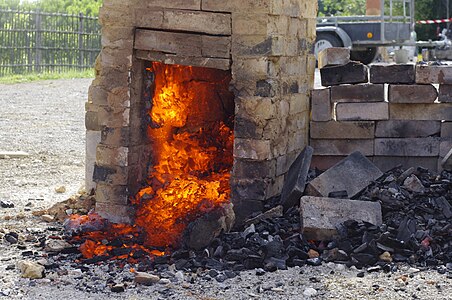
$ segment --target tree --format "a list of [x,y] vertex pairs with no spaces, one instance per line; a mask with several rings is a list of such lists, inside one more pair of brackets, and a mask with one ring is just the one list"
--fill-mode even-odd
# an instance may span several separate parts
[[102,0],[37,0],[39,1],[27,0],[22,1],[18,0],[3,0],[1,4],[0,3],[0,8],[5,9],[15,9],[38,10],[45,12],[54,13],[61,13],[76,14],[83,13],[84,15],[97,16],[99,12],[99,9],[102,4]]

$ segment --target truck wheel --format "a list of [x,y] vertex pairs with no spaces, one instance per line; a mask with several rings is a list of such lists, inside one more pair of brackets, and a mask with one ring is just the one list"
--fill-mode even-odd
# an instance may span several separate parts
[[334,34],[324,33],[319,33],[317,36],[314,49],[314,53],[317,60],[318,56],[318,53],[323,50],[327,48],[336,47],[341,47],[343,46],[341,41]]
[[363,63],[364,64],[370,64],[376,57],[378,52],[376,47],[370,47],[365,50],[353,50],[350,52],[350,56],[351,60],[359,61]]

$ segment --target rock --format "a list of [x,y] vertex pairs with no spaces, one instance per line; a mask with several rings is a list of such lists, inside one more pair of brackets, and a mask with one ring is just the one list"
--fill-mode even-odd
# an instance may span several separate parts
[[337,235],[337,226],[348,220],[365,221],[375,225],[382,225],[382,216],[381,207],[378,202],[361,201],[344,199],[311,197],[312,196],[303,196],[300,202],[300,210],[302,231],[307,239],[322,240],[330,240]]
[[187,247],[197,250],[205,248],[222,232],[229,232],[233,225],[234,224],[235,216],[232,204],[226,204],[217,208],[197,219],[188,226],[184,234]]
[[300,154],[290,168],[282,191],[281,199],[281,203],[285,210],[298,204],[300,199],[304,192],[306,184],[307,177],[309,170],[314,149],[308,145]]
[[125,285],[123,284],[116,284],[111,287],[111,292],[118,293],[120,293],[125,291]]
[[66,187],[64,186],[60,186],[56,188],[55,187],[55,192],[58,193],[65,193],[66,191]]
[[167,285],[171,283],[171,282],[170,280],[166,278],[161,278],[163,279],[160,279],[158,283],[162,285]]
[[265,270],[261,268],[257,268],[256,270],[256,274],[257,276],[261,276],[267,273],[266,272]]
[[309,259],[310,258],[318,258],[320,256],[318,252],[312,249],[311,248],[308,252]]
[[53,216],[46,214],[47,215],[42,215],[41,218],[43,221],[50,223],[50,222],[54,222],[55,220]]
[[307,288],[306,288],[303,293],[304,296],[308,297],[312,297],[316,295],[317,295],[318,291],[313,288],[309,288],[311,287]]
[[412,192],[420,193],[424,191],[425,188],[422,183],[417,176],[413,174],[404,180],[403,186],[407,189]]
[[5,240],[11,244],[17,244],[18,242],[18,235],[16,233],[12,232],[7,234],[3,237],[4,239]]
[[348,196],[352,198],[366,187],[372,182],[382,176],[383,174],[375,165],[359,152],[353,152],[352,154],[310,182],[307,187],[307,194],[313,196],[327,197],[331,192],[342,191],[347,191]]
[[54,252],[58,253],[64,250],[65,249],[70,248],[73,246],[64,240],[52,239],[50,239],[46,241],[46,245],[44,248],[45,251],[50,252]]
[[175,277],[179,282],[183,282],[184,280],[184,275],[182,271],[178,271],[177,273],[176,271]]
[[17,264],[21,272],[21,276],[24,278],[37,279],[43,278],[45,267],[31,261],[21,261]]
[[356,276],[360,278],[362,278],[366,275],[365,274],[364,272],[359,272],[359,274],[358,272]]
[[385,262],[390,263],[393,261],[391,254],[388,252],[386,251],[382,253],[379,257],[380,260]]
[[5,208],[14,208],[14,204],[11,202],[7,200],[0,200],[0,207]]

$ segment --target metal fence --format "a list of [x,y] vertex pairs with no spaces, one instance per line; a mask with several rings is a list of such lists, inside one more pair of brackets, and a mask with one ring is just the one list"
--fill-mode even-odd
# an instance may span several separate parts
[[100,26],[97,22],[97,18],[88,16],[35,12],[4,10],[0,10],[0,76],[34,72],[39,73],[62,72],[73,70],[82,70],[93,67],[96,57],[100,50]]

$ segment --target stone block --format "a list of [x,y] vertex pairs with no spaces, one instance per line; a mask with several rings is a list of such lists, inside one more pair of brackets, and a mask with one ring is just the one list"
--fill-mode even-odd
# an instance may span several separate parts
[[232,51],[233,55],[240,56],[248,57],[271,56],[282,56],[284,53],[284,40],[282,36],[270,36],[266,35],[234,35],[234,39],[232,41]]
[[347,220],[364,221],[378,226],[382,224],[382,213],[380,204],[376,202],[352,200],[345,199],[327,198],[305,196],[300,199],[300,217],[303,236],[310,240],[331,240],[338,236],[336,227]]
[[396,64],[392,65],[372,65],[370,69],[370,83],[379,83],[402,84],[410,84],[415,82],[415,69],[413,65],[409,64]]
[[331,87],[331,101],[335,103],[336,102],[383,102],[385,99],[385,89],[384,84],[359,84],[357,85],[347,85],[335,86]]
[[374,138],[375,126],[375,122],[371,121],[345,121],[341,122],[333,121],[328,122],[310,122],[310,137],[313,139],[370,139]]
[[317,89],[311,91],[311,117],[313,121],[330,121],[332,118],[332,105],[330,99],[330,89],[329,88],[325,89]]
[[202,50],[202,36],[197,34],[179,33],[158,31],[141,29],[137,29],[135,33],[135,41],[134,48],[140,50],[147,50],[168,53],[172,53],[178,55],[183,55],[197,57],[201,57],[202,55],[201,48]]
[[452,171],[452,147],[441,162],[441,166],[444,170],[451,171]]
[[389,105],[390,119],[397,120],[441,120],[452,121],[452,103],[444,103],[422,104],[404,104],[390,103]]
[[85,114],[85,126],[86,130],[91,131],[98,131],[102,130],[103,126],[99,124],[99,121],[98,112],[91,111],[87,111]]
[[97,146],[96,160],[99,165],[108,166],[128,166],[128,154],[129,148],[125,147],[109,147],[101,144]]
[[367,66],[357,62],[352,61],[344,65],[337,66],[325,67],[320,70],[321,78],[321,84],[324,86],[330,86],[342,84],[368,83],[368,70]]
[[440,158],[444,158],[452,147],[452,138],[442,138],[440,141],[440,145],[439,156]]
[[312,158],[311,165],[311,169],[316,169],[325,171],[332,167],[347,157],[345,156],[318,156],[314,155]]
[[199,11],[185,10],[164,10],[163,23],[161,28],[171,30],[205,33],[213,35],[231,35],[231,15],[229,14]]
[[103,183],[98,183],[96,187],[96,193],[95,197],[97,202],[103,203],[107,203],[119,205],[129,205],[128,200],[129,196],[127,186],[112,185]]
[[358,151],[367,156],[372,156],[374,153],[374,144],[373,139],[364,140],[350,139],[327,139],[319,140],[311,139],[310,144],[314,149],[314,154],[317,156],[335,156],[333,155],[345,156],[349,155],[355,151]]
[[240,199],[245,200],[249,199],[258,200],[262,200],[262,201],[266,199],[266,191],[270,183],[271,179],[237,179],[235,178],[231,180],[232,198],[235,199]]
[[145,2],[146,7],[149,8],[171,8],[176,9],[195,10],[200,10],[201,8],[201,0],[173,0],[169,1],[165,0],[151,0],[153,1],[149,1]]
[[439,154],[440,138],[428,137],[426,138],[379,138],[375,139],[375,156],[412,156],[431,157],[438,156]]
[[111,203],[105,202],[98,202],[97,200],[95,211],[97,213],[102,217],[114,223],[119,223],[132,224],[132,217],[134,214],[133,208],[129,205],[119,205]]
[[331,48],[327,48],[321,51],[318,55],[318,66],[320,70],[324,67],[339,65],[344,65],[350,62],[350,49],[348,48],[332,47]]
[[442,122],[441,125],[441,138],[452,138],[452,122]]
[[103,145],[114,146],[118,147],[125,146],[129,146],[130,142],[130,127],[126,127],[112,128],[107,127],[102,130],[101,139],[101,141]]
[[440,84],[439,87],[439,91],[438,98],[439,102],[445,103],[449,103],[452,102],[452,84]]
[[390,84],[388,91],[388,98],[389,102],[396,103],[433,103],[438,96],[438,92],[434,86],[430,84],[420,85],[394,85]]
[[271,8],[273,7],[272,4],[273,0],[260,0],[252,1],[230,0],[226,1],[218,0],[203,0],[201,8],[203,11],[238,12],[242,12],[246,11],[256,13],[270,13]]
[[233,172],[233,177],[237,179],[245,179],[268,178],[272,178],[276,177],[276,159],[271,160],[259,161],[247,160],[241,159],[237,159],[234,161]]
[[388,103],[384,102],[377,102],[375,103],[338,103],[336,107],[336,117],[338,121],[357,121],[361,120],[365,121],[380,120],[389,120],[389,110]]
[[281,196],[281,203],[286,210],[299,204],[300,199],[304,192],[306,184],[307,176],[310,168],[312,155],[313,155],[313,147],[307,146],[300,154],[295,161],[291,166],[287,175],[286,180],[284,184]]
[[310,182],[307,187],[307,194],[313,196],[320,196],[327,197],[332,192],[347,191],[349,199],[353,197],[365,188],[371,183],[383,175],[383,173],[368,159],[359,152],[356,151],[340,162]]
[[248,35],[263,35],[267,34],[267,25],[269,21],[268,15],[262,14],[255,14],[248,12],[244,12],[242,13],[236,13],[232,14],[232,31],[236,36],[236,34],[243,35],[243,34]]
[[441,129],[441,121],[415,121],[409,120],[389,120],[387,121],[380,121],[376,122],[376,128],[375,135],[376,137],[393,138],[417,138],[433,136],[439,134]]
[[270,144],[271,144],[269,140],[262,140],[244,139],[236,138],[234,141],[234,157],[237,158],[258,160],[262,160],[271,159],[272,155]]
[[202,36],[202,44],[201,53],[204,58],[218,58],[229,59],[231,55],[231,37],[206,36]]
[[373,159],[374,164],[384,172],[386,172],[392,169],[396,166],[401,165],[405,169],[413,167],[415,168],[420,167],[426,168],[433,172],[436,172],[438,164],[438,157],[419,157],[387,156],[375,156]]
[[452,84],[452,66],[426,66],[416,65],[416,83],[421,84]]

